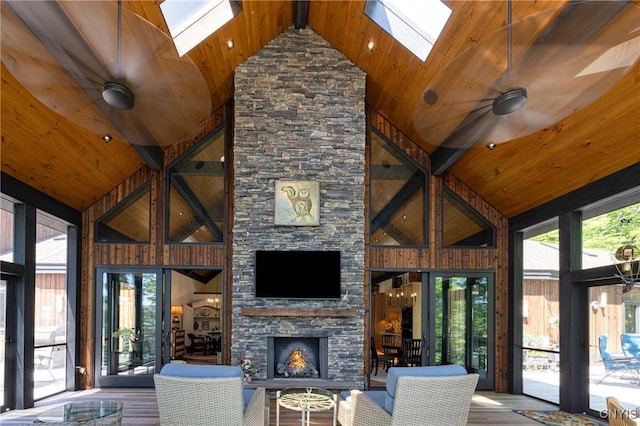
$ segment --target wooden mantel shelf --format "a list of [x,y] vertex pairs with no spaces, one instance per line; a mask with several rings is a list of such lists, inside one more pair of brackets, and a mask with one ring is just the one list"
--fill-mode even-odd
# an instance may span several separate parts
[[262,307],[244,307],[240,309],[243,316],[281,317],[295,317],[304,316],[327,317],[355,317],[357,313],[356,309],[352,308],[284,308]]

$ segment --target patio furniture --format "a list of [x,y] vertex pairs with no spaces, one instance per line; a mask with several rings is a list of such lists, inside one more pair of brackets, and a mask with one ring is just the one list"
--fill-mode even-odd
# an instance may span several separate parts
[[636,358],[640,361],[640,334],[624,333],[621,336],[621,346],[624,353],[626,357],[632,358]]
[[160,421],[160,425],[221,426],[265,426],[268,421],[268,409],[266,405],[266,393],[265,388],[247,390],[243,389],[243,373],[240,366],[205,365],[168,363],[164,366],[159,374],[154,375]]
[[276,391],[276,426],[280,426],[280,406],[292,410],[301,412],[301,426],[310,426],[310,413],[324,411],[333,410],[333,421],[332,425],[336,426],[337,412],[337,395],[326,389],[311,387],[297,388],[290,388]]
[[461,365],[445,365],[441,366],[411,367],[393,367],[389,369],[385,391],[364,391],[354,390],[342,392],[338,410],[338,419],[343,426],[391,426],[410,425],[433,426],[446,425],[451,426],[466,425],[472,397],[479,378],[478,374],[469,374]]
[[599,338],[599,350],[605,369],[605,375],[600,379],[598,383],[602,383],[604,379],[614,373],[621,373],[620,378],[623,378],[627,373],[637,380],[640,369],[640,359],[627,357],[614,357],[607,351],[608,335],[601,335]]
[[606,398],[607,406],[608,424],[611,426],[637,426],[639,423],[632,419],[630,417],[631,410],[622,406],[619,402],[617,398],[610,396]]
[[56,382],[56,378],[52,370],[53,369],[54,355],[56,347],[54,345],[49,347],[45,347],[35,348],[34,351],[35,364],[34,366],[36,370],[41,369],[46,370],[51,377],[53,382]]
[[32,424],[42,426],[48,425],[64,426],[119,426],[122,422],[123,403],[118,401],[101,400],[99,401],[92,401],[70,402],[50,409],[38,415],[37,419]]

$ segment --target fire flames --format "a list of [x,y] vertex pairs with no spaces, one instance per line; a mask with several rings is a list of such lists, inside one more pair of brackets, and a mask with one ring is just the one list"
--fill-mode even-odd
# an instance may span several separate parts
[[304,351],[298,348],[295,348],[290,355],[288,365],[296,373],[300,373],[308,363],[306,360],[306,357]]
[[287,378],[290,377],[319,377],[319,373],[313,362],[313,355],[310,356],[303,348],[295,348],[290,353],[285,362],[277,364],[277,373],[282,376]]

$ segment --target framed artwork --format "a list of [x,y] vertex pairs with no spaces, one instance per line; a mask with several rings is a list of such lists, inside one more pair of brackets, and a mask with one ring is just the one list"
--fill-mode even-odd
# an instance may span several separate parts
[[275,184],[275,225],[296,226],[315,226],[319,225],[319,186],[318,182],[312,181],[292,181],[278,180]]
[[209,321],[202,321],[202,330],[209,330]]

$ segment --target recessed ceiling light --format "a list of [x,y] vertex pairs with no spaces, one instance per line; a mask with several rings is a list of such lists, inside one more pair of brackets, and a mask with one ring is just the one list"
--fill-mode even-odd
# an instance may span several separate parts
[[373,41],[369,41],[367,45],[368,50],[372,51],[375,45]]
[[494,143],[489,143],[487,146],[488,149],[491,150],[495,149],[496,148],[496,144]]
[[227,44],[228,50],[229,50],[233,49],[234,45],[234,41],[233,39],[229,39],[227,42]]
[[105,143],[109,143],[113,138],[110,134],[106,133],[108,134],[104,134],[102,138]]

